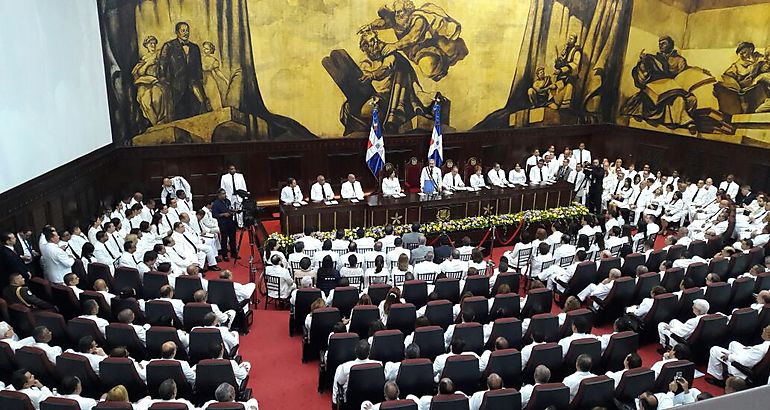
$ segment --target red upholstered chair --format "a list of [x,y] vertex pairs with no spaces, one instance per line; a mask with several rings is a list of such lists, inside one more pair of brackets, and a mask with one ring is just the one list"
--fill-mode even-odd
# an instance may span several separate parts
[[214,399],[214,394],[217,388],[221,383],[226,382],[232,385],[236,391],[236,397],[238,397],[248,383],[249,377],[247,376],[240,385],[235,378],[230,360],[224,359],[207,359],[199,362],[196,367],[196,373],[195,394],[197,402],[205,402]]
[[418,410],[417,404],[412,400],[395,400],[391,401],[385,401],[380,404],[380,410]]
[[406,281],[403,286],[402,296],[406,302],[414,304],[418,309],[426,305],[428,296],[427,287],[427,282],[424,280],[414,280],[410,281]]
[[76,376],[80,379],[82,387],[81,395],[92,398],[99,399],[103,392],[99,377],[94,371],[88,359],[84,356],[66,352],[58,356],[56,362],[56,369],[59,374],[66,375]]
[[453,381],[455,389],[459,391],[463,391],[474,392],[478,390],[481,374],[479,370],[479,359],[475,356],[462,354],[451,356],[447,359],[442,373],[440,378],[448,378]]
[[405,164],[404,169],[405,169],[404,186],[405,191],[410,192],[420,192],[420,176],[422,165],[413,156],[410,161]]
[[359,338],[364,339],[368,337],[369,327],[371,323],[380,319],[380,313],[377,306],[365,305],[360,305],[353,308],[351,312],[351,318],[349,324],[349,331],[357,334]]
[[464,298],[461,306],[461,314],[467,311],[473,312],[473,320],[478,323],[485,324],[489,322],[489,316],[488,312],[489,306],[487,298],[482,296],[472,296]]
[[[525,343],[531,343],[533,339],[543,340],[547,342],[554,342],[559,340],[559,328],[558,317],[549,313],[543,313],[532,316],[530,323],[524,338]],[[536,335],[541,335],[541,337],[536,337]]]
[[358,334],[352,333],[335,333],[330,336],[328,348],[325,356],[321,356],[321,360],[319,367],[318,392],[321,393],[327,388],[331,386],[336,369],[341,364],[355,359],[355,348],[360,339]]
[[557,409],[566,409],[570,401],[570,393],[569,388],[561,383],[546,383],[534,387],[530,400],[525,408],[527,410],[538,410],[548,408],[552,406]]
[[142,280],[137,269],[122,266],[115,269],[114,278],[114,289],[119,290],[129,287],[135,289],[138,298],[144,298]]
[[326,349],[328,345],[328,336],[332,331],[335,324],[340,321],[342,317],[339,310],[334,307],[329,308],[320,308],[313,312],[312,321],[309,333],[306,337],[303,344],[303,353],[302,358],[303,362],[319,357],[320,351]]
[[107,345],[111,348],[122,346],[126,347],[130,355],[134,360],[141,361],[145,359],[146,355],[146,351],[145,346],[139,338],[135,330],[131,325],[123,323],[111,323],[106,328],[106,333]]
[[510,388],[514,387],[517,388],[521,386],[521,353],[516,349],[504,349],[491,352],[487,366],[484,372],[483,376],[487,376],[493,373],[498,374],[503,380],[503,386]]
[[640,338],[638,333],[629,331],[615,333],[611,336],[608,344],[602,355],[601,362],[599,367],[604,371],[617,371],[623,368],[623,361],[628,354],[637,350]]
[[149,362],[146,368],[146,381],[149,395],[154,398],[159,398],[158,388],[162,382],[168,379],[174,380],[177,386],[177,398],[192,399],[192,387],[188,381],[182,369],[180,362],[173,360],[154,360]]
[[502,389],[487,391],[484,395],[482,402],[480,406],[480,410],[520,410],[521,406],[521,395],[515,388],[506,388]]
[[463,340],[465,343],[465,351],[472,351],[479,355],[483,353],[484,349],[484,341],[483,326],[476,322],[470,322],[468,323],[462,323],[455,325],[452,340],[459,339]]
[[394,329],[399,330],[405,335],[413,332],[415,327],[416,315],[416,309],[414,305],[410,303],[406,303],[402,304],[395,304],[390,306],[390,311],[388,315],[387,326],[388,329]]
[[[201,302],[191,302],[184,305],[183,312],[184,328],[189,332],[193,327],[202,326],[204,323],[204,316],[212,311],[211,305],[209,303]],[[171,304],[169,302],[165,301],[165,303]],[[146,303],[149,305],[150,301]],[[173,316],[176,316],[175,312]],[[173,313],[173,306],[172,311]]]
[[494,297],[492,306],[489,310],[489,319],[493,321],[500,318],[511,317],[517,317],[520,312],[520,300],[518,294],[512,293],[500,294]]
[[503,337],[508,341],[509,347],[516,348],[521,348],[523,344],[522,333],[522,322],[517,318],[501,318],[495,320],[492,325],[492,329],[488,341],[487,339],[486,349],[493,350],[495,340],[499,337]]
[[172,341],[176,344],[177,348],[175,359],[182,360],[188,360],[188,353],[179,337],[176,329],[172,327],[158,326],[151,326],[146,333],[146,350],[148,358],[162,358],[161,351],[162,346],[165,342]]
[[21,337],[27,337],[32,335],[36,322],[31,309],[23,305],[14,303],[10,305],[8,309],[10,320],[10,322],[14,328],[15,332]]
[[99,311],[97,316],[109,321],[113,318],[111,310],[111,305],[107,301],[104,296],[104,295],[98,292],[90,290],[84,290],[80,295],[80,300],[82,304],[86,300],[92,299],[96,301],[99,307]]
[[344,402],[343,409],[355,410],[360,409],[361,403],[366,400],[374,402],[378,402],[382,400],[382,394],[385,381],[383,366],[378,363],[368,363],[351,366],[348,385]]
[[634,401],[642,392],[650,390],[654,387],[655,381],[655,372],[647,368],[636,368],[624,372],[615,390],[615,396],[619,401],[633,406]]
[[660,284],[660,276],[655,270],[638,276],[634,289],[632,300],[632,304],[638,305],[644,299],[650,297],[652,288]]
[[28,370],[35,375],[38,380],[45,385],[50,386],[58,386],[59,376],[54,364],[50,362],[45,352],[39,348],[30,346],[26,346],[16,350],[15,357],[18,368],[23,368]]
[[106,391],[117,385],[122,385],[127,389],[130,401],[135,402],[139,400],[147,395],[147,387],[145,383],[137,373],[134,362],[130,358],[108,357],[100,362],[99,369],[100,378],[103,390]]
[[15,356],[13,351],[9,345],[5,342],[0,342],[0,380],[7,385],[10,384],[11,374],[17,369],[15,361]]
[[373,337],[370,355],[370,359],[384,362],[400,362],[404,357],[404,334],[399,330],[381,330],[374,333]]
[[51,396],[39,403],[40,407],[40,410],[80,410],[80,406],[78,401],[71,399],[60,397]]
[[434,390],[433,369],[431,361],[426,358],[419,358],[417,359],[406,359],[402,361],[396,379],[398,385],[402,396],[405,397],[410,394],[420,397],[427,395],[432,395]]
[[561,346],[556,343],[545,343],[534,346],[531,352],[529,360],[522,370],[522,375],[523,383],[534,383],[534,371],[537,366],[542,364],[549,368],[553,374],[560,374],[563,356]]
[[614,382],[610,377],[603,375],[592,377],[581,380],[576,394],[570,404],[570,409],[589,409],[597,407],[603,407],[608,405],[612,405],[614,393]]
[[674,292],[679,290],[681,281],[684,277],[684,269],[680,267],[675,268],[670,268],[666,270],[661,281],[661,285],[665,288],[667,292]]
[[453,311],[453,304],[448,300],[442,299],[428,302],[425,312],[425,316],[427,317],[431,324],[440,326],[445,330],[454,322]]
[[420,348],[420,353],[421,357],[430,359],[431,361],[441,354],[446,353],[444,338],[444,329],[439,326],[426,326],[415,329],[413,336],[413,343],[417,344]]
[[695,367],[694,363],[687,360],[675,360],[677,361],[668,362],[664,364],[656,380],[652,392],[667,392],[669,389],[669,385],[676,376],[677,373],[681,372],[684,379],[691,385],[693,381]]
[[96,323],[92,320],[84,318],[72,318],[67,323],[67,333],[73,346],[77,344],[82,337],[86,335],[93,337],[98,346],[106,346],[107,344],[104,336],[99,329]]
[[159,291],[161,287],[169,284],[168,279],[168,275],[161,272],[152,271],[144,274],[143,277],[143,287],[144,297],[148,300],[152,299],[156,299],[160,297]]
[[127,402],[107,401],[101,401],[92,409],[99,410],[134,410],[132,404]]
[[430,409],[435,410],[460,410],[467,409],[469,405],[469,398],[463,394],[440,394],[432,397]]
[[27,395],[20,392],[9,390],[0,390],[0,408],[7,410],[35,410],[35,408]]
[[145,317],[148,324],[158,326],[166,326],[171,325],[178,328],[182,328],[182,321],[176,315],[173,305],[168,300],[148,300],[145,304]]
[[550,289],[544,288],[539,288],[537,289],[532,289],[527,292],[527,298],[525,304],[521,310],[520,318],[531,317],[537,314],[550,312],[551,310],[553,298],[553,293]]

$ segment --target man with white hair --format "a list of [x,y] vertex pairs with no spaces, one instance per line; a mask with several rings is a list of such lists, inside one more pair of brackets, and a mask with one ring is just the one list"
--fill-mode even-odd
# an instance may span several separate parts
[[710,350],[707,371],[714,379],[705,379],[712,384],[723,384],[722,380],[728,375],[744,378],[747,376],[731,364],[736,362],[750,368],[754,366],[764,358],[770,348],[770,326],[766,326],[762,332],[762,343],[752,346],[745,346],[737,341],[731,341],[727,349],[717,346],[713,346]]
[[[236,395],[235,388],[226,382],[219,385],[215,391],[215,400],[208,401],[200,408],[208,408],[211,404],[218,403],[227,403],[236,402]],[[257,400],[252,398],[245,402],[238,402],[247,410],[258,410],[259,408]]]
[[708,312],[710,307],[709,302],[704,299],[695,299],[693,303],[692,309],[695,316],[683,323],[677,319],[673,319],[671,322],[667,323],[662,322],[658,324],[658,329],[660,344],[664,347],[668,346],[672,347],[677,344],[676,340],[671,336],[676,335],[682,338],[687,338],[693,333],[699,322]]
[[[582,301],[585,301],[591,297],[593,297],[604,300],[612,289],[616,279],[619,279],[622,275],[621,271],[616,268],[611,268],[608,274],[608,277],[598,284],[591,283],[576,296]],[[599,308],[598,305],[594,304],[594,308]]]
[[[313,286],[313,278],[310,276],[305,276],[301,278],[300,283],[300,288],[304,288],[305,289],[314,287]],[[294,306],[296,301],[296,297],[298,289],[295,288],[291,293],[290,298],[290,303],[293,307]]]
[[14,352],[19,348],[33,344],[35,341],[33,337],[28,337],[20,340],[18,336],[15,333],[13,327],[8,323],[3,320],[0,324],[0,342],[3,342],[9,345],[9,346]]

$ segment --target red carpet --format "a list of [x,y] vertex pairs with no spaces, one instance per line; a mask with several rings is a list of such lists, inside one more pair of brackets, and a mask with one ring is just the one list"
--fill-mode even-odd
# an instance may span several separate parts
[[[307,410],[326,409],[330,407],[330,393],[317,394],[318,361],[301,364],[301,338],[297,336],[290,338],[288,334],[288,311],[275,311],[271,305],[266,311],[261,303],[254,313],[254,322],[250,334],[241,336],[241,344],[240,351],[244,359],[252,364],[249,385],[262,410],[285,409],[303,409]],[[222,264],[223,269],[232,269],[237,281],[248,282],[248,270],[247,265],[249,250],[244,246],[241,252],[242,258],[234,268],[232,262]],[[643,360],[643,365],[649,367],[661,358],[656,351],[658,344],[651,344],[641,348],[638,352]],[[697,389],[721,396],[722,390],[706,383],[703,378],[697,378],[693,384]],[[503,252],[510,247],[495,249],[492,260],[498,261]],[[611,325],[593,330],[597,334],[611,332]],[[660,236],[655,248],[663,247]],[[270,226],[270,232],[280,229],[275,226]],[[554,312],[559,313],[558,307],[554,306]],[[705,366],[698,369],[705,372]]]

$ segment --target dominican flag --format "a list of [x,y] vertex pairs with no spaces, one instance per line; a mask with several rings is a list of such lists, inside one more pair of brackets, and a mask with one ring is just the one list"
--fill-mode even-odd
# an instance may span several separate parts
[[437,167],[442,166],[443,156],[443,139],[440,120],[440,106],[437,101],[433,106],[434,118],[434,124],[428,152],[428,160],[434,159]]
[[374,176],[378,179],[380,171],[384,168],[385,160],[385,148],[378,117],[377,107],[375,106],[372,113],[372,121],[367,148],[366,157],[366,162],[368,167]]

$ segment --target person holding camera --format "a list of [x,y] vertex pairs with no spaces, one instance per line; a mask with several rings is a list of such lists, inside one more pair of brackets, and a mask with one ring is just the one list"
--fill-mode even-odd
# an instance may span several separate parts
[[637,401],[637,409],[643,410],[652,409],[666,409],[682,405],[696,402],[698,396],[701,392],[696,388],[691,388],[687,380],[683,378],[681,373],[677,373],[675,377],[669,384],[669,388],[668,392],[662,393],[653,393],[647,390],[638,396]]

